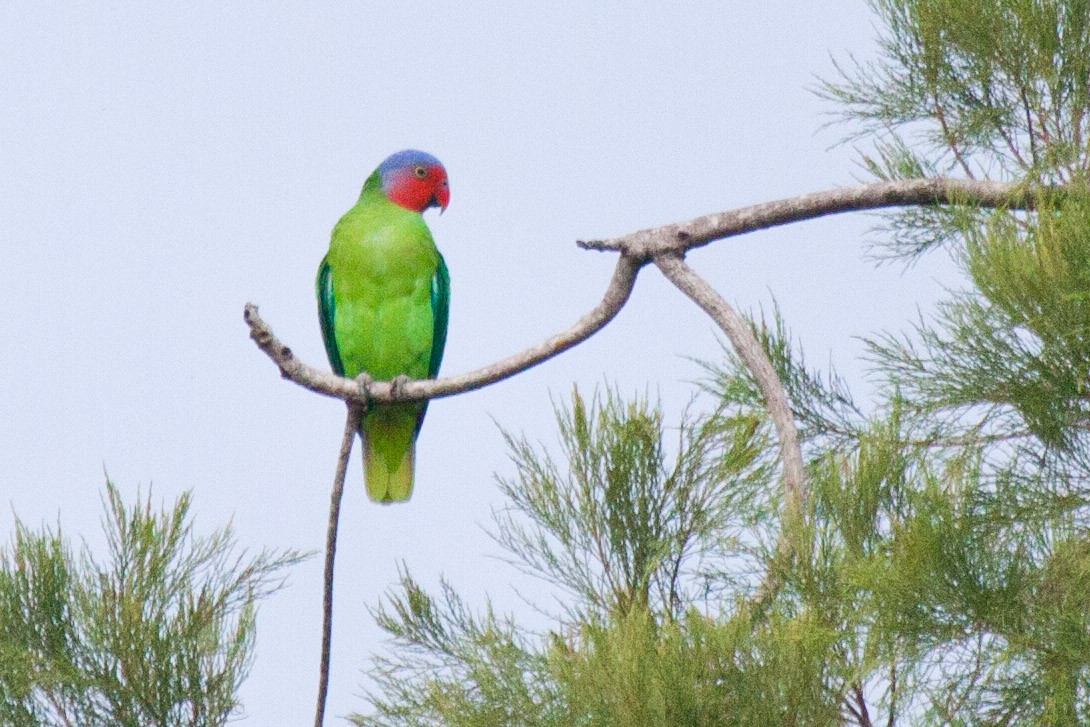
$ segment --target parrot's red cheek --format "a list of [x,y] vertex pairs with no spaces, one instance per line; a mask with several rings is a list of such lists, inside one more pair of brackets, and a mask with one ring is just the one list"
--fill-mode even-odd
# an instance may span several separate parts
[[401,206],[414,211],[422,211],[427,207],[433,197],[430,185],[422,180],[411,179],[395,185],[388,191],[387,195],[390,200]]
[[444,210],[449,202],[449,190],[445,170],[440,167],[431,167],[426,175],[419,177],[415,171],[406,170],[393,177],[386,189],[387,197],[396,204],[414,211],[421,212],[432,206],[439,206]]

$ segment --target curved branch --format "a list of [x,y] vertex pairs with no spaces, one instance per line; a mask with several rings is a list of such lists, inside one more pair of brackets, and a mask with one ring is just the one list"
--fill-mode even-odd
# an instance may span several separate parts
[[798,432],[786,392],[770,360],[745,321],[718,292],[686,264],[681,254],[674,253],[655,257],[654,262],[667,278],[707,313],[726,334],[735,350],[753,374],[777,432],[784,470],[785,489],[788,495],[788,512],[794,516],[801,516],[806,498],[806,487],[804,466]]
[[[305,364],[275,337],[252,303],[246,305],[244,317],[259,348],[277,364],[283,377],[315,392],[365,406],[370,401],[385,402],[439,398],[480,388],[518,374],[584,341],[611,321],[628,300],[640,268],[653,258],[665,274],[716,319],[759,378],[768,373],[775,380],[774,370],[758,375],[758,361],[745,355],[740,336],[750,335],[743,323],[733,335],[725,322],[737,317],[724,300],[685,264],[681,256],[687,251],[720,239],[762,229],[843,212],[901,206],[948,204],[970,204],[983,207],[1033,208],[1041,194],[1062,192],[1062,188],[1030,189],[1020,184],[979,180],[934,178],[875,182],[797,196],[708,215],[685,222],[647,229],[606,240],[577,243],[585,249],[621,252],[617,265],[602,301],[568,329],[494,364],[455,376],[407,382],[395,389],[389,382],[360,383]],[[782,447],[790,447],[794,428],[792,419],[790,429],[777,425]],[[770,408],[780,406],[775,389],[783,390],[776,378],[776,386],[763,391]],[[802,471],[788,478],[796,484],[795,495],[802,495]],[[785,469],[791,457],[784,451]],[[706,307],[700,298],[711,301]]]
[[642,260],[669,253],[684,252],[720,239],[791,223],[840,213],[898,206],[915,206],[949,204],[966,204],[991,208],[1032,209],[1042,193],[1062,191],[1057,187],[1035,191],[1018,184],[993,181],[931,178],[877,182],[839,188],[763,203],[699,217],[689,221],[642,230],[611,239],[578,242],[584,249],[620,252]]
[[255,305],[248,302],[243,316],[250,329],[251,339],[279,366],[282,376],[314,392],[364,406],[371,402],[391,402],[440,398],[480,388],[505,379],[543,362],[584,341],[609,323],[626,303],[635,283],[636,277],[644,262],[623,254],[619,258],[611,280],[602,300],[571,327],[537,344],[488,366],[458,375],[430,380],[413,380],[398,386],[396,392],[389,382],[374,382],[366,385],[305,364],[286,346],[280,342],[260,316]]
[[[273,333],[250,302],[243,313],[253,340],[278,366],[282,376],[312,391],[348,402],[350,409],[333,488],[327,538],[322,656],[315,724],[322,725],[327,691],[332,614],[333,567],[340,501],[346,465],[353,441],[352,408],[370,403],[438,398],[477,389],[520,373],[584,341],[609,323],[628,300],[640,268],[652,259],[671,281],[704,309],[724,331],[755,376],[777,431],[783,464],[789,517],[802,516],[806,495],[806,482],[797,430],[785,392],[771,364],[747,325],[716,291],[686,265],[683,258],[686,251],[729,236],[842,212],[908,205],[969,204],[985,207],[1033,208],[1040,194],[1062,191],[1056,187],[1036,191],[1014,184],[973,180],[923,179],[872,183],[824,191],[723,212],[601,241],[579,242],[584,249],[620,251],[615,271],[601,302],[568,329],[496,363],[463,374],[432,380],[409,381],[394,388],[390,382],[361,383],[304,364]],[[759,597],[776,587],[773,581],[765,581]]]
[[724,238],[766,228],[844,212],[900,206],[947,204],[971,204],[983,207],[1033,208],[1041,194],[1062,192],[1062,188],[1054,187],[1032,190],[1018,184],[988,181],[935,178],[878,182],[823,191],[704,216],[685,222],[643,230],[607,240],[578,242],[585,249],[621,252],[613,277],[601,302],[569,328],[525,350],[490,365],[463,374],[431,380],[408,381],[395,391],[389,382],[374,382],[366,386],[303,363],[277,339],[251,302],[246,305],[244,316],[254,341],[280,368],[282,376],[312,391],[363,406],[370,400],[384,402],[431,399],[449,396],[490,385],[528,369],[584,341],[606,325],[627,301],[640,268],[656,256],[683,252]]
[[319,727],[323,726],[328,690],[331,651],[333,606],[334,569],[340,509],[347,467],[358,426],[360,412],[354,405],[349,405],[331,493],[330,509],[327,529],[326,550],[323,581],[323,618],[322,639],[319,672],[319,683],[314,725]]
[[[833,189],[726,211],[601,241],[578,242],[585,249],[621,252],[616,268],[602,300],[570,328],[505,359],[467,373],[431,380],[409,381],[395,388],[390,382],[360,383],[305,364],[277,339],[251,302],[246,305],[244,314],[252,339],[278,366],[283,377],[315,392],[366,407],[369,401],[386,402],[440,398],[480,388],[518,374],[586,340],[612,320],[627,301],[640,268],[654,258],[659,259],[678,276],[691,271],[679,257],[687,251],[730,236],[837,213],[900,206],[950,204],[1032,209],[1042,194],[1062,193],[1062,187],[1031,189],[1019,184],[979,180],[934,178],[877,182]],[[782,446],[791,446],[791,434],[785,429],[779,432]],[[798,486],[795,495],[802,495],[801,474],[793,480]],[[770,408],[777,400],[765,392]],[[672,267],[671,259],[685,268]]]

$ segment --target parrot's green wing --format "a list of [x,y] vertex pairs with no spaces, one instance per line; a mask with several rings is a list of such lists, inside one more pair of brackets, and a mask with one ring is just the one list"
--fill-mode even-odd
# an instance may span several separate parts
[[[432,346],[429,360],[428,377],[435,378],[439,370],[444,350],[449,316],[450,284],[449,274],[443,257],[439,253],[437,269],[431,280],[430,295],[430,300],[433,317],[433,327]],[[415,432],[419,433],[426,413],[429,401],[425,401],[421,407],[417,418]]]
[[323,259],[320,266],[316,283],[321,331],[328,358],[335,373],[340,376],[344,376],[344,368],[334,330],[335,302],[332,281],[332,271],[327,259]]
[[433,330],[432,345],[428,373],[429,378],[435,378],[438,374],[444,350],[447,332],[450,295],[450,282],[448,270],[443,257],[439,253],[437,269],[431,280],[430,300],[433,316]]

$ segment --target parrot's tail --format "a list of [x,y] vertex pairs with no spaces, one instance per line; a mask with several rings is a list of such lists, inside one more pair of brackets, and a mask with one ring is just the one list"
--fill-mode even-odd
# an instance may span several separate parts
[[412,495],[415,453],[416,408],[403,405],[376,407],[361,420],[360,431],[363,447],[364,473],[367,492],[372,501],[386,504],[408,501]]

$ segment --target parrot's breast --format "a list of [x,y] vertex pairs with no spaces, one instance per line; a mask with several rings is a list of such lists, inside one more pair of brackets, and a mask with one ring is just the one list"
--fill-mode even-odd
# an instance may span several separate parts
[[392,210],[380,209],[378,214],[368,214],[355,208],[335,228],[329,255],[335,304],[334,331],[346,375],[353,377],[366,370],[375,380],[387,380],[402,374],[412,378],[426,378],[431,354],[434,318],[430,298],[431,282],[438,266],[438,252],[421,216],[391,204]]

